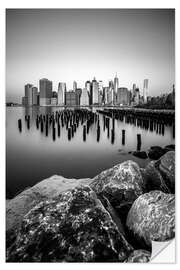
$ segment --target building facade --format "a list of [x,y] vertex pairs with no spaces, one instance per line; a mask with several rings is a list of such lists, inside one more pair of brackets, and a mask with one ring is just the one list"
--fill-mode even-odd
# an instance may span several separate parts
[[144,103],[147,103],[148,89],[148,79],[144,79],[143,88],[143,97]]
[[60,82],[58,86],[58,105],[62,106],[66,105],[66,83],[62,82]]
[[92,103],[93,105],[97,105],[98,103],[98,83],[95,78],[92,80]]
[[89,104],[89,97],[87,88],[84,88],[82,91],[80,102],[80,105],[83,106],[88,106]]
[[52,90],[52,81],[47,80],[49,79],[44,78],[39,81],[40,97],[40,106],[44,106],[49,105],[51,104]]
[[117,105],[129,105],[129,92],[127,88],[123,87],[119,88],[118,87],[117,94]]
[[76,93],[73,91],[70,91],[66,92],[66,103],[65,101],[66,105],[67,106],[76,106],[76,102],[77,98],[76,97]]

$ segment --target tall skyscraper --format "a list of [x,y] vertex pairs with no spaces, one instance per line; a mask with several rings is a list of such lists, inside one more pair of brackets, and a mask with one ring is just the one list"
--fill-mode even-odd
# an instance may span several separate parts
[[116,102],[115,103],[116,99],[116,95],[115,94],[113,81],[111,81],[113,80],[109,81],[109,85],[108,98],[108,104],[114,105]]
[[36,105],[39,103],[37,101],[38,89],[37,87],[32,87],[32,105]]
[[77,88],[77,82],[75,80],[73,83],[73,91],[75,92]]
[[147,103],[148,89],[148,79],[144,79],[143,90],[143,95],[144,103]]
[[67,105],[65,104],[66,98],[66,83],[62,82],[60,82],[58,86],[58,105],[62,105],[60,106]]
[[92,103],[94,104],[98,104],[98,83],[95,78],[92,80]]
[[117,76],[117,73],[114,79],[114,90],[116,94],[119,87],[119,80]]
[[51,104],[52,90],[52,81],[47,80],[49,79],[44,78],[39,81],[40,97],[40,106],[50,105]]
[[26,84],[25,87],[25,92],[26,104],[29,106],[33,105],[32,104],[32,91],[33,85],[31,84]]
[[89,98],[89,105],[92,105],[93,96],[92,89],[92,85],[90,81],[86,81],[85,86],[85,87],[87,90]]
[[80,105],[83,106],[88,106],[89,104],[89,97],[87,88],[84,88],[82,91],[80,102]]
[[136,88],[135,91],[135,96],[134,101],[136,105],[138,105],[140,101],[140,95],[139,88]]
[[80,105],[80,101],[82,92],[82,89],[80,88],[76,88],[75,92],[76,94],[76,105],[80,106],[78,105]]

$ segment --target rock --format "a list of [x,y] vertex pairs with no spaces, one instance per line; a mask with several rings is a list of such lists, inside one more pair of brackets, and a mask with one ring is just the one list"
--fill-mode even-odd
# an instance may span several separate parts
[[144,151],[135,151],[134,150],[133,155],[139,158],[144,159],[148,158],[147,153]]
[[140,169],[137,163],[133,161],[126,161],[102,172],[94,178],[90,185],[93,190],[99,195],[104,196],[109,200],[111,204],[116,210],[122,219],[123,223],[126,219],[126,215],[135,199],[140,196],[143,192],[143,181]]
[[149,158],[153,160],[157,160],[163,155],[167,152],[162,148],[158,146],[153,146],[149,149],[148,156]]
[[149,251],[140,249],[138,250],[134,250],[130,255],[126,261],[126,262],[131,263],[145,263],[149,262],[151,257],[151,253]]
[[16,230],[21,224],[23,218],[26,213],[33,207],[44,199],[48,199],[52,198],[56,196],[60,193],[69,189],[75,187],[79,185],[86,185],[91,182],[91,179],[67,179],[61,176],[53,176],[49,178],[42,181],[30,188],[22,192],[17,196],[6,203],[6,226],[7,240],[8,238],[7,245],[8,245],[12,242],[14,238],[14,233],[16,236]]
[[135,237],[137,241],[144,243],[151,248],[151,240],[158,241],[165,241],[170,239],[175,236],[175,196],[172,194],[166,194],[160,191],[151,191],[140,196],[133,204],[128,214],[126,224],[129,230]]
[[160,159],[159,170],[161,173],[166,184],[170,189],[173,194],[175,191],[175,152],[173,151],[169,151]]
[[176,145],[173,144],[165,146],[164,150],[165,149],[167,151],[175,151],[175,146]]
[[23,219],[21,227],[18,232],[16,240],[8,250],[7,255],[7,261],[10,262],[97,262],[124,261],[133,250],[111,218],[110,214],[105,209],[100,201],[90,187],[86,186],[82,186],[64,192],[55,198],[53,199],[44,201],[34,207]]
[[171,193],[169,188],[167,186],[161,174],[158,169],[158,166],[156,166],[156,162],[154,161],[150,161],[152,162],[149,162],[147,166],[146,166],[144,170],[141,170],[142,172],[143,177],[146,191],[148,192],[154,190],[160,190],[166,193]]

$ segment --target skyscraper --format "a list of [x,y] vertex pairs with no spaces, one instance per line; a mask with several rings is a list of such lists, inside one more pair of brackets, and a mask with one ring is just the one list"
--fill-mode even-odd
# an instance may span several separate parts
[[84,88],[82,91],[80,102],[80,105],[83,106],[88,106],[89,104],[89,97],[87,88]]
[[87,90],[89,98],[89,105],[92,105],[93,96],[92,89],[92,85],[90,81],[86,81],[85,86],[85,87]]
[[144,79],[143,90],[143,95],[144,103],[147,103],[148,89],[148,79]]
[[117,73],[114,79],[114,90],[116,94],[119,86],[119,80],[117,76]]
[[58,86],[58,105],[63,105],[61,106],[66,105],[65,103],[66,99],[66,83],[62,82],[60,82]]
[[32,105],[37,105],[38,104],[37,100],[38,88],[36,87],[32,87]]
[[47,80],[49,79],[44,78],[39,81],[40,97],[40,106],[50,105],[51,104],[52,90],[52,81]]
[[118,87],[117,94],[117,104],[120,105],[129,105],[129,93],[127,88],[123,87],[119,88]]
[[95,78],[92,80],[92,104],[98,104],[98,83]]
[[33,85],[31,84],[26,84],[25,87],[25,94],[26,104],[29,106],[33,105],[32,104],[32,91]]
[[109,85],[108,98],[108,104],[112,104],[111,105],[115,104],[116,97],[115,94],[113,81],[111,81],[113,80],[109,81]]
[[73,91],[75,92],[77,88],[77,82],[75,80],[73,83]]

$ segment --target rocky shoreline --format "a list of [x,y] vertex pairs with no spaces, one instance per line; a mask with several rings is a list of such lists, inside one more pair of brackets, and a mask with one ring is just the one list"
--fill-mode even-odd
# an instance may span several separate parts
[[175,235],[175,153],[170,146],[164,153],[159,149],[162,155],[155,158],[142,170],[136,162],[129,160],[124,162],[102,172],[92,179],[67,179],[61,176],[53,176],[22,192],[14,198],[6,202],[6,249],[7,253],[6,258],[6,262],[149,262],[151,255],[151,241],[166,241],[172,239]]

